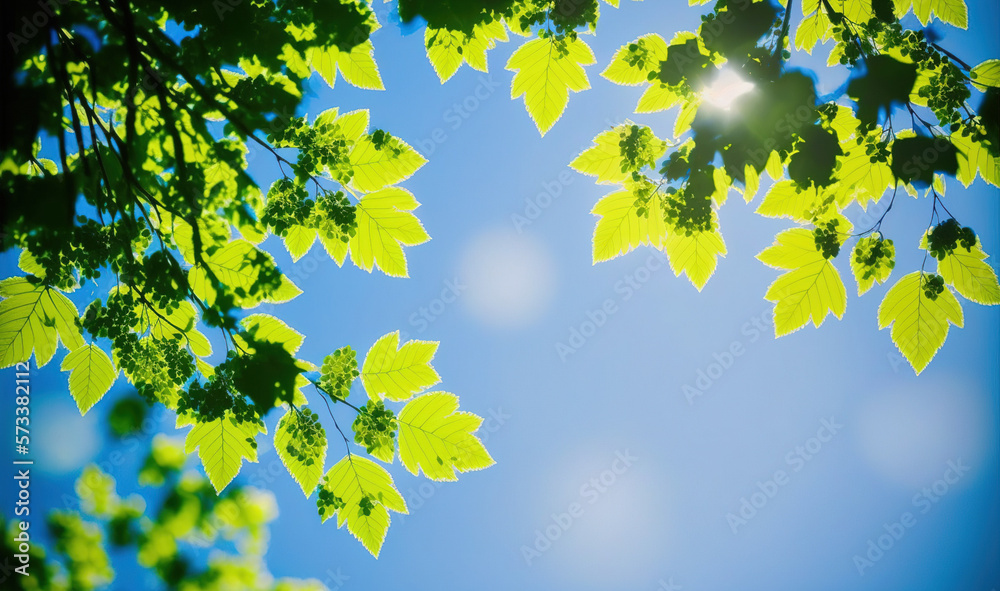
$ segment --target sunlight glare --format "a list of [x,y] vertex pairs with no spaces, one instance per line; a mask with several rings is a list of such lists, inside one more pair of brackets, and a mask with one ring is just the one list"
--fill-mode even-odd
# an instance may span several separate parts
[[735,72],[727,67],[720,70],[713,81],[702,92],[702,96],[705,101],[722,110],[729,111],[737,98],[749,92],[754,88],[754,84],[744,80]]

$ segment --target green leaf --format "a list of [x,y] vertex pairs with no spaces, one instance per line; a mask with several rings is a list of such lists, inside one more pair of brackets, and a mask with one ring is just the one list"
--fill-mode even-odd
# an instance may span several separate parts
[[420,206],[409,191],[396,187],[389,187],[364,196],[356,206],[357,233],[350,238],[349,249],[352,262],[360,268],[370,272],[375,265],[387,275],[398,277],[408,277],[407,261],[402,247],[422,244],[430,239],[417,217],[410,212]]
[[398,430],[398,424],[394,412],[390,409],[386,409],[383,400],[369,400],[366,404],[362,405],[351,427],[354,434],[354,441],[363,446],[370,455],[386,463],[392,464],[396,449],[396,438]]
[[713,212],[713,229],[709,231],[699,231],[688,234],[678,231],[669,231],[665,243],[665,249],[668,255],[671,268],[677,277],[684,272],[697,290],[701,291],[716,269],[719,256],[726,256],[727,250],[722,235],[718,228],[717,217]]
[[655,71],[656,75],[652,80],[657,80],[662,83],[687,90],[699,88],[703,85],[703,81],[714,71],[713,65],[712,50],[707,49],[706,42],[710,42],[710,36],[701,37],[686,31],[676,33],[667,50],[667,58],[659,63]]
[[[135,347],[125,351],[126,357],[122,357],[123,351],[116,347],[112,348],[112,356],[115,367],[120,368],[128,381],[142,391],[143,395],[163,404],[169,409],[176,409],[182,384],[189,375],[185,375],[184,360],[185,351],[182,342],[171,340],[159,340],[149,335],[138,340]],[[175,353],[180,350],[184,352],[179,356]],[[168,358],[176,362],[168,362]]]
[[734,60],[745,58],[748,52],[753,51],[758,40],[773,26],[778,19],[777,7],[772,2],[736,2],[725,5],[726,15],[731,18],[725,21],[724,33],[720,34],[708,29],[704,23],[700,30],[705,45],[710,49]]
[[667,227],[662,214],[661,199],[658,193],[651,195],[645,209],[640,213],[641,202],[633,190],[623,190],[605,196],[594,206],[591,213],[602,217],[596,223],[593,238],[593,263],[605,261],[627,253],[641,244],[661,248],[667,233]]
[[[207,258],[205,264],[227,288],[237,293],[236,304],[244,308],[252,308],[263,302],[274,303],[287,302],[303,292],[285,276],[281,275],[277,286],[264,286],[259,283],[263,264],[274,266],[271,255],[259,249],[246,240],[238,239],[230,242]],[[193,292],[208,304],[213,306],[217,295],[210,282],[207,274],[201,265],[196,265],[189,271],[189,281]]]
[[983,250],[978,239],[976,245],[969,251],[959,247],[939,261],[938,272],[944,279],[946,283],[954,287],[957,292],[970,301],[985,305],[995,305],[1000,304],[1000,289],[996,272],[985,260],[988,256]]
[[968,10],[964,0],[895,0],[895,12],[897,16],[901,17],[911,10],[924,27],[929,24],[932,14],[943,22],[951,24],[962,29],[966,29],[968,25]]
[[618,49],[608,66],[600,75],[606,79],[616,84],[627,86],[633,86],[648,82],[648,74],[654,71],[659,72],[660,62],[667,59],[668,50],[667,45],[661,36],[650,33],[642,36]]
[[136,312],[140,322],[136,328],[138,333],[144,333],[147,329],[152,337],[159,339],[179,339],[188,346],[196,356],[205,357],[212,353],[211,344],[207,337],[196,328],[198,317],[194,307],[189,301],[183,301],[170,313],[157,306],[149,307],[141,303],[136,306]]
[[319,235],[320,241],[328,255],[335,261],[338,266],[342,266],[349,252],[349,242],[346,242],[336,237],[328,237],[324,235]]
[[986,147],[968,137],[963,137],[960,132],[955,132],[949,138],[958,151],[958,170],[955,177],[967,187],[975,180],[977,172],[982,179],[993,186],[1000,187],[1000,159],[994,157]]
[[399,441],[399,455],[404,467],[415,475],[422,469],[425,476],[433,480],[444,481],[458,480],[455,471],[462,472],[487,468],[495,463],[478,438],[473,434],[482,422],[482,418],[470,413],[458,411],[458,396],[444,392],[435,392],[420,396],[407,403],[398,416],[400,428]]
[[321,369],[320,387],[333,398],[345,400],[349,397],[351,387],[355,378],[359,376],[356,353],[351,347],[347,346],[338,349],[324,358]]
[[440,80],[443,83],[452,77],[463,62],[480,71],[487,72],[487,51],[495,47],[497,41],[507,42],[508,38],[506,30],[499,19],[485,24],[477,23],[470,34],[460,31],[450,31],[446,29],[436,29],[429,26],[425,29],[425,44],[427,56]]
[[740,190],[733,186],[733,179],[727,173],[724,167],[716,167],[713,171],[713,179],[715,190],[711,196],[712,203],[717,208],[721,208],[728,199],[730,189]]
[[86,414],[110,389],[117,377],[117,372],[107,354],[94,344],[87,344],[76,349],[65,356],[60,367],[61,371],[69,371],[69,391],[76,402],[82,416]]
[[[844,105],[834,104],[835,112],[830,120],[824,120],[830,129],[836,132],[838,139],[841,143],[841,147],[846,153],[848,146],[845,142],[854,137],[860,122],[855,117],[852,109]],[[881,136],[881,128],[877,127],[869,133],[870,135]]]
[[543,136],[561,116],[569,100],[569,91],[579,92],[591,88],[583,66],[595,63],[595,57],[589,46],[579,37],[560,39],[550,37],[534,39],[523,44],[515,51],[506,64],[506,69],[515,72],[511,90],[511,98],[516,99],[523,96],[527,111]]
[[368,134],[357,140],[350,152],[350,160],[353,171],[351,186],[363,192],[371,192],[407,179],[426,163],[426,159],[410,146],[397,138],[391,137],[378,144],[374,141],[374,135]]
[[958,151],[955,145],[943,138],[917,137],[897,138],[892,144],[892,158],[891,169],[896,178],[905,183],[916,181],[920,182],[927,186],[933,182],[934,173],[939,171],[952,176],[956,175],[958,168]]
[[18,267],[24,272],[44,280],[45,274],[45,270],[30,251],[26,250],[23,250],[18,259]]
[[439,346],[437,342],[411,340],[399,347],[399,331],[383,335],[367,352],[360,376],[366,391],[371,399],[380,399],[383,395],[393,401],[402,401],[440,382],[440,377],[430,363]]
[[836,267],[817,250],[812,231],[802,228],[794,228],[779,233],[773,245],[757,255],[758,259],[772,268],[788,270],[770,285],[764,298],[775,303],[774,314],[775,336],[779,337],[801,329],[810,319],[817,328],[830,313],[841,319],[846,308],[846,290]]
[[252,421],[244,422],[237,421],[229,410],[224,417],[207,422],[195,421],[185,440],[185,453],[189,454],[197,449],[198,455],[211,482],[217,493],[221,492],[235,477],[241,469],[243,461],[257,462],[256,436],[260,433],[266,433],[266,429],[261,423]]
[[802,191],[792,180],[785,180],[774,183],[765,195],[758,207],[756,213],[763,216],[775,218],[785,218],[804,223],[812,220],[812,212],[819,203],[819,199],[815,187],[810,187]]
[[989,59],[974,67],[970,72],[969,77],[979,90],[984,90],[988,87],[1000,88],[1000,59]]
[[275,432],[274,441],[275,448],[283,464],[307,497],[314,491],[323,473],[328,445],[325,432],[318,422],[311,420],[314,414],[300,416],[299,411],[289,408],[279,422]]
[[[242,395],[252,400],[258,416],[263,416],[273,407],[289,403],[294,404],[302,397],[300,389],[304,383],[302,379],[302,372],[316,369],[312,364],[302,362],[289,352],[287,344],[257,338],[253,333],[247,333],[245,346],[241,346],[248,354],[239,356],[231,360],[232,386]],[[234,341],[240,342],[244,341],[243,335],[234,335]]]
[[924,370],[946,339],[950,323],[962,328],[964,322],[961,305],[947,287],[933,301],[925,293],[922,272],[917,271],[902,277],[886,294],[878,309],[879,330],[891,326],[891,338],[900,352],[910,363],[918,376]]
[[326,125],[331,125],[335,124],[338,118],[339,111],[338,107],[332,107],[325,110],[315,117],[313,123],[313,127],[316,128]]
[[333,122],[340,127],[340,132],[346,139],[354,141],[358,140],[361,136],[367,132],[370,121],[370,115],[368,109],[360,109],[339,115]]
[[795,47],[806,52],[806,53],[811,54],[814,47],[820,41],[826,42],[832,38],[830,22],[827,16],[819,11],[813,12],[813,14],[802,19],[794,33]]
[[317,232],[315,229],[297,225],[292,225],[287,229],[282,237],[283,242],[285,246],[292,258],[293,262],[296,262],[310,250],[317,237]]
[[797,130],[797,134],[800,140],[797,146],[797,150],[790,156],[787,170],[789,178],[804,186],[827,187],[835,182],[832,177],[837,163],[837,157],[844,154],[838,141],[836,132],[826,128],[819,124],[813,124]]
[[[171,237],[185,261],[192,265],[197,263],[194,250],[193,227],[183,219],[172,215],[167,212],[159,211],[159,229]],[[232,234],[229,225],[223,222],[219,218],[202,216],[197,219],[198,228],[202,243],[202,250],[205,255],[212,253],[226,245],[230,239]]]
[[874,11],[871,0],[832,0],[832,7],[836,10],[840,10],[844,16],[850,21],[854,23],[867,23],[874,15]]
[[373,556],[378,557],[390,524],[389,510],[404,514],[408,513],[405,502],[395,486],[389,473],[377,463],[356,455],[347,455],[328,471],[323,481],[318,502],[320,516],[323,522],[336,515],[338,528],[346,522],[349,530]]
[[635,110],[636,113],[652,113],[666,110],[682,102],[684,97],[669,86],[665,84],[654,82],[644,91],[639,100]]
[[700,99],[694,98],[684,103],[678,114],[673,127],[673,137],[678,138],[689,130],[700,105]]
[[83,346],[84,342],[76,323],[79,314],[74,304],[64,295],[53,288],[29,282],[26,277],[11,277],[0,282],[0,334],[0,367],[7,367],[28,360],[34,351],[37,366],[42,367],[51,360],[60,341],[71,351]]
[[865,74],[850,81],[846,93],[858,103],[857,117],[862,123],[874,124],[880,112],[888,113],[894,104],[903,104],[907,103],[917,77],[918,65],[901,62],[887,55],[881,54],[865,58],[867,69]]
[[765,171],[774,181],[778,181],[784,178],[783,160],[778,151],[771,151],[765,166]]
[[758,171],[751,164],[745,165],[744,182],[744,186],[742,192],[745,203],[748,203],[753,200],[759,190],[760,182],[760,177]]
[[378,67],[373,56],[373,46],[370,39],[354,47],[348,52],[342,51],[335,45],[323,48],[317,47],[308,50],[306,59],[310,66],[333,88],[336,80],[336,71],[340,70],[340,75],[349,83],[357,87],[365,89],[384,90],[384,86],[379,73]]
[[891,240],[882,239],[881,236],[872,235],[859,239],[852,252],[850,263],[852,272],[858,285],[858,295],[864,295],[876,282],[881,285],[887,280],[895,265],[895,250]]
[[[889,163],[880,161],[872,163],[864,142],[860,145],[854,140],[848,139],[841,142],[843,154],[838,157],[839,168],[834,175],[838,179],[837,201],[841,208],[856,200],[864,209],[871,202],[879,200],[888,188],[894,184],[894,177]],[[876,127],[868,136],[881,135],[882,131],[880,127]]]
[[[303,342],[305,337],[301,334],[276,317],[266,314],[254,314],[241,319],[240,324],[243,328],[254,340],[281,345],[290,355],[295,355]],[[234,336],[239,339],[240,345],[244,347],[249,345],[238,335]]]
[[593,141],[593,146],[584,151],[575,158],[570,165],[574,169],[583,174],[597,177],[598,184],[619,184],[629,176],[627,172],[622,170],[622,158],[621,149],[619,144],[621,131],[624,126],[619,125],[612,129],[600,133]]

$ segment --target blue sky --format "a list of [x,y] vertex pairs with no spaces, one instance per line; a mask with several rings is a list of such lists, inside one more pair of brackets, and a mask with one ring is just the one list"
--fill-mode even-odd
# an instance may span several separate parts
[[[441,86],[423,53],[423,33],[389,23],[372,37],[386,92],[356,90],[341,81],[331,91],[316,77],[302,113],[369,108],[373,124],[412,144],[430,161],[405,184],[422,204],[417,212],[433,241],[407,250],[411,278],[397,279],[334,265],[318,247],[295,264],[271,237],[279,265],[305,293],[272,311],[307,337],[299,356],[316,361],[345,343],[362,352],[381,335],[399,329],[405,336],[442,342],[434,362],[445,390],[460,395],[463,408],[491,419],[483,435],[497,465],[438,486],[411,476],[397,464],[389,468],[412,513],[394,521],[377,562],[349,533],[318,523],[314,498],[306,500],[288,474],[268,475],[277,455],[262,443],[260,464],[243,467],[246,479],[267,482],[280,504],[267,559],[274,575],[325,578],[338,571],[348,577],[342,589],[632,589],[983,590],[1000,587],[1000,482],[998,478],[998,342],[1000,311],[963,301],[965,328],[952,328],[944,348],[918,378],[875,322],[884,286],[857,298],[845,255],[836,260],[850,294],[845,317],[774,340],[764,293],[777,274],[754,258],[788,222],[764,218],[735,198],[719,214],[729,253],[700,294],[647,247],[606,263],[591,265],[592,206],[607,191],[566,166],[601,130],[628,117],[667,136],[676,114],[632,115],[641,90],[614,86],[598,76],[618,47],[642,34],[694,30],[703,10],[673,2],[626,3],[618,10],[603,6],[598,37],[587,37],[598,63],[587,70],[593,89],[572,96],[563,118],[541,139],[520,102],[509,99],[511,73],[502,69],[515,44],[503,44],[489,54],[489,75],[465,68]],[[114,398],[129,393],[124,379],[88,417],[80,418],[54,363],[31,378],[40,476],[34,483],[42,505],[57,506],[86,461],[109,462],[116,447],[103,437],[103,421]],[[968,190],[949,180],[946,204],[962,224],[974,226],[988,252],[1000,252],[997,190],[979,181]],[[996,2],[970,2],[970,30],[941,29],[943,45],[973,64],[998,55]],[[882,224],[897,246],[896,278],[921,266],[917,239],[930,214],[930,201],[904,198]],[[859,570],[857,561],[880,536],[901,531],[891,547]],[[264,184],[274,179],[273,158],[255,151],[250,170]],[[842,73],[820,70],[821,93],[842,84]],[[135,459],[113,467],[125,493]],[[344,451],[335,439],[330,446],[331,465]],[[847,214],[860,227],[865,213],[854,207]],[[171,417],[162,416],[162,429],[176,436]],[[559,355],[559,344],[573,344],[574,353]],[[6,253],[3,268],[11,275],[14,259]],[[685,389],[708,385],[698,397]],[[123,579],[115,589],[136,588]]]

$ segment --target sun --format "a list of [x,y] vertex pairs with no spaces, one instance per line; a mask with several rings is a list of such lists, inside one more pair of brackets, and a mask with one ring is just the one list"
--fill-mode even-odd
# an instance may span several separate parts
[[754,84],[746,81],[730,68],[724,67],[718,71],[712,82],[704,88],[701,94],[703,100],[721,110],[729,111],[738,98],[754,89]]

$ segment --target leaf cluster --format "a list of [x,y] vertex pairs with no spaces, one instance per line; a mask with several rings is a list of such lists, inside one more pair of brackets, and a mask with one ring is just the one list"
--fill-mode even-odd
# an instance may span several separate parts
[[[792,3],[780,8],[769,1],[718,0],[695,32],[675,34],[669,42],[652,32],[621,46],[602,75],[616,85],[645,87],[635,112],[654,113],[678,107],[675,123],[661,144],[669,150],[652,150],[636,159],[638,144],[625,139],[656,136],[654,129],[629,123],[601,133],[570,165],[577,171],[618,187],[595,205],[594,262],[604,261],[644,244],[665,251],[676,275],[684,272],[700,291],[726,252],[716,213],[733,189],[749,203],[763,186],[767,190],[755,211],[767,217],[791,219],[800,226],[777,234],[773,245],[757,255],[762,262],[783,272],[768,289],[765,298],[775,303],[775,336],[794,332],[811,320],[818,327],[829,314],[841,318],[846,308],[846,289],[834,262],[850,240],[857,239],[849,259],[860,295],[888,280],[895,266],[895,242],[882,234],[881,225],[901,192],[930,201],[930,231],[919,241],[926,254],[922,269],[901,279],[886,293],[880,309],[879,328],[893,326],[892,339],[919,374],[945,340],[949,324],[962,325],[961,308],[951,289],[979,304],[1000,304],[1000,286],[974,231],[955,220],[944,204],[945,177],[953,177],[967,186],[978,176],[1000,187],[1000,149],[995,130],[998,110],[992,99],[1000,86],[1000,60],[989,60],[973,68],[923,31],[907,29],[899,19],[912,10],[925,26],[933,16],[958,27],[967,26],[967,10],[962,0],[910,3],[903,0],[802,0],[802,20],[793,28]],[[818,42],[834,41],[827,63],[844,67],[851,74],[843,96],[818,98],[812,75],[786,65],[793,47],[810,53]],[[725,108],[712,103],[712,84],[736,76],[750,89]],[[873,226],[856,232],[844,213],[853,204],[866,208],[883,200],[883,213]],[[928,255],[937,261],[938,273],[925,271]],[[977,111],[970,101],[977,92],[984,95]]]

